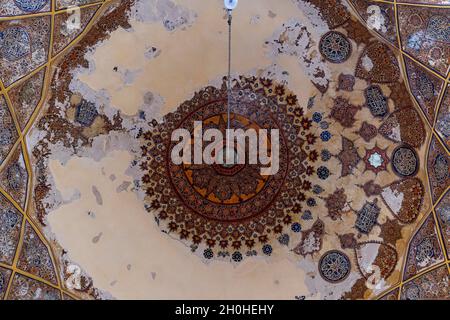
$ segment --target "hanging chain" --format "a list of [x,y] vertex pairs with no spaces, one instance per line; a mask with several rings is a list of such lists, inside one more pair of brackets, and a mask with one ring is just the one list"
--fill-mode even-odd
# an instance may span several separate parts
[[231,48],[232,18],[231,10],[228,10],[228,24],[229,28],[228,37],[228,105],[227,114],[228,124],[227,128],[230,129],[230,124],[231,104],[231,93],[232,95],[231,88],[231,83],[232,85],[231,76]]
[[228,52],[228,87],[227,94],[228,92],[227,103],[227,136],[227,152],[229,152],[230,135],[230,130],[231,104],[231,99],[232,91],[231,87],[232,83],[231,78],[231,46],[232,24],[232,17],[231,10],[227,10],[228,14]]

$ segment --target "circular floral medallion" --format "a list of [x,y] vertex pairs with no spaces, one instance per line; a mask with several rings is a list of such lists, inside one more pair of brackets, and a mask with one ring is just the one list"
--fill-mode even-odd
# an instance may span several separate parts
[[416,174],[419,167],[419,159],[415,151],[408,146],[404,145],[396,148],[392,155],[392,160],[391,160],[394,172],[403,177],[408,177],[413,176]]
[[[281,188],[287,173],[288,168],[287,157],[281,156],[280,161],[280,170],[273,176],[265,176],[260,174],[261,166],[257,164],[236,164],[232,165],[220,164],[186,164],[182,166],[176,165],[171,161],[167,163],[170,175],[170,181],[182,202],[193,211],[207,219],[234,222],[251,218],[263,211],[271,204]],[[256,123],[265,123],[265,127],[279,130],[277,123],[271,118],[261,114],[259,105],[252,106],[253,100],[244,101],[246,93],[242,92],[241,104],[234,108],[232,116],[231,127],[240,129],[253,128],[257,132],[262,128]],[[207,105],[204,109],[210,109],[214,112],[202,121],[203,129],[216,129],[223,133],[223,137],[226,137],[227,120],[226,103],[220,101]],[[187,128],[195,121],[189,116],[182,120],[180,127]],[[287,151],[286,143],[283,137],[280,141],[280,150]],[[255,122],[249,118],[252,113]],[[168,149],[173,150],[174,143]]]
[[[225,84],[220,88],[208,87],[197,93],[193,99],[182,104],[176,111],[165,116],[163,121],[141,135],[142,147],[142,159],[140,166],[143,171],[142,186],[145,192],[147,209],[155,213],[160,226],[168,233],[173,233],[196,249],[203,245],[202,256],[209,258],[216,257],[227,257],[237,262],[244,256],[238,250],[245,250],[244,254],[253,253],[253,248],[265,255],[271,255],[274,247],[268,243],[278,239],[283,231],[296,233],[291,209],[307,198],[299,186],[312,184],[306,179],[314,173],[313,166],[308,166],[307,155],[302,147],[307,142],[304,137],[311,126],[312,121],[305,117],[296,97],[283,86],[274,84],[268,79],[242,78],[235,85],[232,92],[232,111],[230,117],[231,128],[248,132],[251,128],[257,135],[257,140],[267,146],[267,152],[259,149],[256,163],[249,160],[249,144],[237,145],[233,155],[240,155],[239,150],[245,150],[245,161],[228,164],[188,161],[177,164],[171,156],[178,143],[170,140],[176,129],[185,129],[193,139],[199,131],[205,133],[209,128],[221,133],[225,140],[228,119],[227,114],[227,92]],[[269,175],[260,170],[269,166],[261,162],[261,155],[279,154],[279,168]],[[204,141],[199,151],[205,151],[210,145]],[[273,132],[279,132],[278,138],[274,140]],[[226,141],[221,141],[223,147]]]
[[28,13],[37,12],[41,10],[49,1],[50,0],[14,0],[15,3],[18,8],[23,11]]
[[351,265],[350,260],[347,255],[340,251],[336,250],[332,250],[325,253],[321,258],[319,262],[319,270],[320,274],[324,280],[335,283],[342,281],[349,275],[351,269]]
[[0,48],[1,56],[5,59],[9,61],[14,61],[20,59],[29,54],[31,49],[31,45],[30,38],[26,30],[23,27],[15,26],[0,32]]
[[346,61],[350,57],[352,49],[351,44],[347,38],[342,33],[334,31],[328,31],[321,39],[319,45],[319,49],[323,57],[327,60],[333,63],[342,63]]

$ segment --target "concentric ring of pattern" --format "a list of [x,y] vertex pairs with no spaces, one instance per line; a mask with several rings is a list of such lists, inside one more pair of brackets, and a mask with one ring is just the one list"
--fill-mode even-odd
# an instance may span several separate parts
[[324,58],[333,63],[341,63],[345,61],[350,57],[351,53],[351,45],[349,41],[341,32],[331,31],[322,36],[319,46],[320,50]]
[[333,250],[325,253],[322,257],[319,263],[319,271],[322,277],[326,280],[330,282],[339,282],[344,280],[349,274],[351,269],[351,265],[350,260],[343,252],[337,250]]
[[[233,89],[233,109],[231,117],[232,128],[243,129],[253,128],[257,133],[259,129],[280,129],[279,169],[277,173],[271,176],[260,175],[260,165],[236,165],[230,168],[218,165],[192,164],[174,165],[169,156],[174,145],[170,140],[173,129],[184,128],[192,133],[194,129],[194,121],[202,121],[204,130],[211,128],[217,129],[225,134],[227,118],[227,92],[224,86],[220,89],[209,87],[196,94],[193,99],[182,104],[177,111],[166,116],[163,122],[142,135],[142,161],[141,166],[147,173],[142,178],[148,208],[156,210],[161,227],[168,232],[176,233],[182,239],[190,241],[197,246],[202,244],[210,248],[203,255],[208,258],[212,258],[214,249],[220,250],[220,255],[229,256],[233,251],[241,249],[253,250],[260,248],[262,253],[268,255],[272,253],[271,241],[273,237],[278,237],[293,222],[289,208],[306,200],[305,194],[295,186],[309,183],[307,178],[314,173],[314,169],[307,165],[306,154],[302,147],[311,124],[310,120],[303,116],[303,110],[297,103],[297,98],[283,86],[274,84],[268,79],[242,79]],[[240,260],[238,252],[233,253],[233,260]]]
[[417,171],[419,166],[418,161],[419,163],[418,157],[415,151],[411,148],[405,145],[398,147],[394,150],[392,157],[392,163],[394,171],[401,176],[409,177],[414,175]]

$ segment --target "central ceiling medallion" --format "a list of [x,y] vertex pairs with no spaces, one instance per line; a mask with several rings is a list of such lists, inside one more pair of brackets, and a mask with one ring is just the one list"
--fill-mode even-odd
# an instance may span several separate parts
[[[187,163],[175,164],[170,157],[176,144],[171,139],[173,131],[181,128],[189,131],[194,138],[195,123],[201,122],[203,129],[216,129],[225,134],[228,120],[227,111],[228,92],[225,82],[221,88],[208,87],[195,94],[192,99],[183,103],[176,111],[165,116],[162,123],[155,123],[154,127],[141,135],[142,159],[140,166],[143,171],[142,186],[146,194],[145,200],[147,209],[155,213],[157,221],[164,232],[174,235],[190,246],[193,251],[199,252],[207,259],[218,257],[240,261],[244,256],[271,255],[274,249],[274,244],[285,245],[290,233],[297,232],[298,216],[311,188],[309,177],[315,173],[314,167],[310,165],[305,149],[310,150],[315,139],[307,139],[313,135],[309,131],[312,121],[304,116],[304,111],[298,104],[297,97],[285,87],[274,83],[270,79],[242,78],[235,82],[232,91],[233,111],[230,115],[231,126],[235,129],[271,130],[279,130],[279,169],[274,175],[262,175],[262,164],[237,163],[233,164],[197,164]],[[268,140],[268,153],[271,153],[271,144]],[[209,146],[204,143],[203,148]]]

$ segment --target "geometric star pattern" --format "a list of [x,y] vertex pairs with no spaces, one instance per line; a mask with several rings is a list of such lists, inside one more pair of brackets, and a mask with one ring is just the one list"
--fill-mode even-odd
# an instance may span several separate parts
[[[444,83],[440,87],[437,93],[437,99],[433,101],[432,105],[428,105],[428,114],[421,110],[427,125],[431,131],[433,138],[445,148],[446,142],[439,133],[439,128],[436,124],[436,117],[438,117],[439,108],[445,108],[444,94],[446,89],[450,82],[450,76],[448,64],[444,65],[440,61],[436,61],[434,69],[423,57],[423,53],[419,50],[414,51],[414,37],[406,35],[410,32],[411,26],[405,22],[408,13],[413,12],[417,13],[422,11],[419,16],[423,17],[427,15],[439,16],[443,15],[448,17],[448,8],[435,6],[428,7],[419,1],[405,1],[392,0],[388,1],[366,1],[374,4],[387,6],[391,9],[390,21],[395,24],[395,29],[381,30],[372,30],[380,37],[395,46],[396,50],[399,54],[403,69],[405,71],[407,61],[411,66],[422,69],[438,81]],[[442,261],[420,270],[415,276],[406,280],[400,280],[400,282],[388,290],[379,295],[379,299],[405,299],[406,290],[409,290],[410,286],[418,282],[423,278],[427,281],[433,281],[434,277],[430,276],[437,268],[447,268],[450,274],[450,262],[447,254]],[[353,10],[358,12],[359,18],[370,25],[369,16],[361,10]],[[437,220],[435,209],[442,196],[437,199],[433,199],[433,211],[431,216],[437,225]],[[440,49],[444,51],[443,55],[448,57],[449,43],[447,38],[443,43]],[[441,248],[445,248],[443,241],[442,232],[441,228],[436,228]],[[362,1],[352,0],[350,5],[356,8],[356,4]],[[397,34],[397,41],[392,41],[392,34]],[[437,1],[437,4],[443,4],[447,1]],[[436,49],[436,59],[439,59],[438,54],[438,49]],[[409,83],[411,93],[413,84]],[[431,34],[434,37],[439,37],[440,35]],[[425,216],[422,221],[426,220],[428,216]],[[429,28],[424,32],[430,32]],[[414,233],[410,240],[414,239]],[[450,190],[448,185],[446,191]],[[429,149],[431,142],[426,149]],[[446,153],[449,154],[448,148]],[[404,279],[403,275],[400,279]]]
[[[0,3],[0,26],[6,25],[10,22],[16,22],[20,25],[26,18],[31,20],[39,18],[50,21],[50,28],[49,47],[44,49],[45,57],[42,62],[23,71],[17,79],[0,78],[0,95],[4,98],[9,112],[13,120],[13,128],[15,141],[4,161],[0,163],[0,175],[6,170],[8,164],[13,157],[15,151],[22,150],[22,155],[26,170],[27,189],[24,201],[15,197],[13,193],[0,185],[0,194],[21,216],[19,240],[11,264],[0,262],[0,274],[6,286],[0,286],[0,299],[20,298],[17,293],[21,283],[26,283],[31,290],[43,292],[44,298],[67,299],[76,299],[77,297],[65,288],[58,271],[55,272],[55,281],[43,278],[39,272],[29,272],[20,268],[20,255],[26,239],[26,230],[39,238],[39,243],[45,247],[54,269],[59,270],[55,264],[55,257],[47,240],[37,226],[30,213],[31,182],[33,178],[27,146],[27,133],[35,120],[42,106],[42,99],[38,101],[31,112],[27,114],[25,124],[21,120],[11,95],[12,92],[37,74],[44,73],[42,86],[47,89],[51,80],[50,71],[57,59],[61,57],[80,39],[86,35],[86,31],[92,26],[95,20],[110,1],[106,0],[70,1],[70,5],[79,5],[82,12],[88,12],[87,19],[83,21],[82,31],[73,36],[68,43],[56,44],[57,21],[62,17],[70,14],[70,9],[65,8],[61,0],[49,0],[41,7],[29,12],[16,9],[10,12],[6,7],[14,1],[8,0]],[[438,61],[435,67],[425,62],[421,52],[414,53],[414,39],[408,38],[399,20],[400,12],[423,7],[420,1],[404,3],[396,0],[388,1],[369,1],[373,3],[381,3],[390,10],[388,16],[390,22],[396,24],[384,32],[376,32],[378,36],[384,37],[387,42],[396,47],[396,51],[400,54],[402,69],[406,69],[406,60],[429,73],[444,84],[439,88],[437,100],[426,110],[432,110],[432,115],[422,112],[433,137],[449,155],[449,150],[436,121],[444,105],[445,90],[450,83],[450,77],[448,66]],[[391,298],[404,299],[411,288],[424,279],[429,282],[435,281],[442,281],[450,272],[450,260],[443,241],[444,237],[441,228],[436,228],[437,239],[440,247],[444,254],[443,259],[436,263],[423,268],[412,277],[405,280],[403,267],[401,279],[398,283],[381,294],[379,298]],[[440,223],[436,213],[436,208],[450,188],[448,186],[438,199],[433,199],[431,214],[424,217],[421,224],[431,218],[437,227]],[[444,16],[448,14],[445,8],[434,8],[433,11],[445,10]],[[362,14],[361,19],[367,22],[368,16]],[[435,50],[434,54],[439,61],[439,50]],[[41,98],[46,90],[41,90],[38,94]],[[27,42],[27,36],[23,33],[23,42]],[[354,6],[357,1],[352,0],[350,5]],[[410,237],[412,241],[419,230]],[[448,50],[448,45],[440,50]],[[441,35],[432,35],[436,37]]]
[[[21,161],[25,164],[26,172],[24,176],[26,188],[24,199],[16,198],[22,192],[11,192],[7,187],[0,185],[0,196],[4,197],[21,215],[19,243],[15,250],[12,266],[0,261],[0,299],[29,299],[34,297],[44,299],[79,299],[64,287],[59,272],[49,271],[53,275],[49,278],[39,270],[20,268],[20,255],[25,241],[28,241],[27,250],[38,250],[48,262],[50,267],[57,269],[54,255],[46,239],[31,216],[30,193],[31,188],[30,183],[33,178],[27,146],[27,134],[30,128],[43,105],[43,95],[51,80],[50,71],[56,60],[62,56],[83,37],[92,26],[99,13],[106,7],[110,0],[72,0],[68,5],[80,7],[81,23],[81,28],[79,32],[71,34],[65,37],[62,30],[67,33],[67,24],[74,10],[67,7],[67,1],[63,2],[59,0],[36,1],[30,5],[24,0],[17,5],[11,0],[0,3],[0,31],[8,30],[8,26],[12,23],[20,27],[7,32],[22,32],[23,47],[15,47],[17,54],[26,48],[27,41],[31,41],[24,30],[26,24],[36,19],[44,21],[50,21],[50,32],[41,30],[49,34],[49,46],[43,49],[46,53],[42,63],[29,65],[21,72],[16,69],[9,74],[4,75],[0,80],[0,95],[5,98],[6,104],[13,119],[12,129],[15,140],[11,149],[6,157],[0,164],[0,176],[4,175],[10,166],[10,159],[16,162],[14,154],[22,150]],[[21,104],[16,103],[16,92],[22,92],[19,98],[28,99],[29,105],[28,110],[21,110]],[[28,85],[28,80],[32,79],[36,74],[39,78],[43,85]],[[5,65],[0,64],[0,68],[6,71],[13,65],[7,61]],[[21,296],[21,285],[29,288],[25,296]],[[26,239],[26,231],[35,238],[34,242]],[[38,257],[30,256],[28,252],[27,259],[38,259]],[[10,52],[2,52],[5,58]],[[38,99],[31,100],[28,96],[33,96]],[[17,79],[9,75],[21,76]],[[25,58],[14,56],[20,60]],[[3,205],[0,210],[6,210]],[[38,7],[41,2],[43,7]]]

